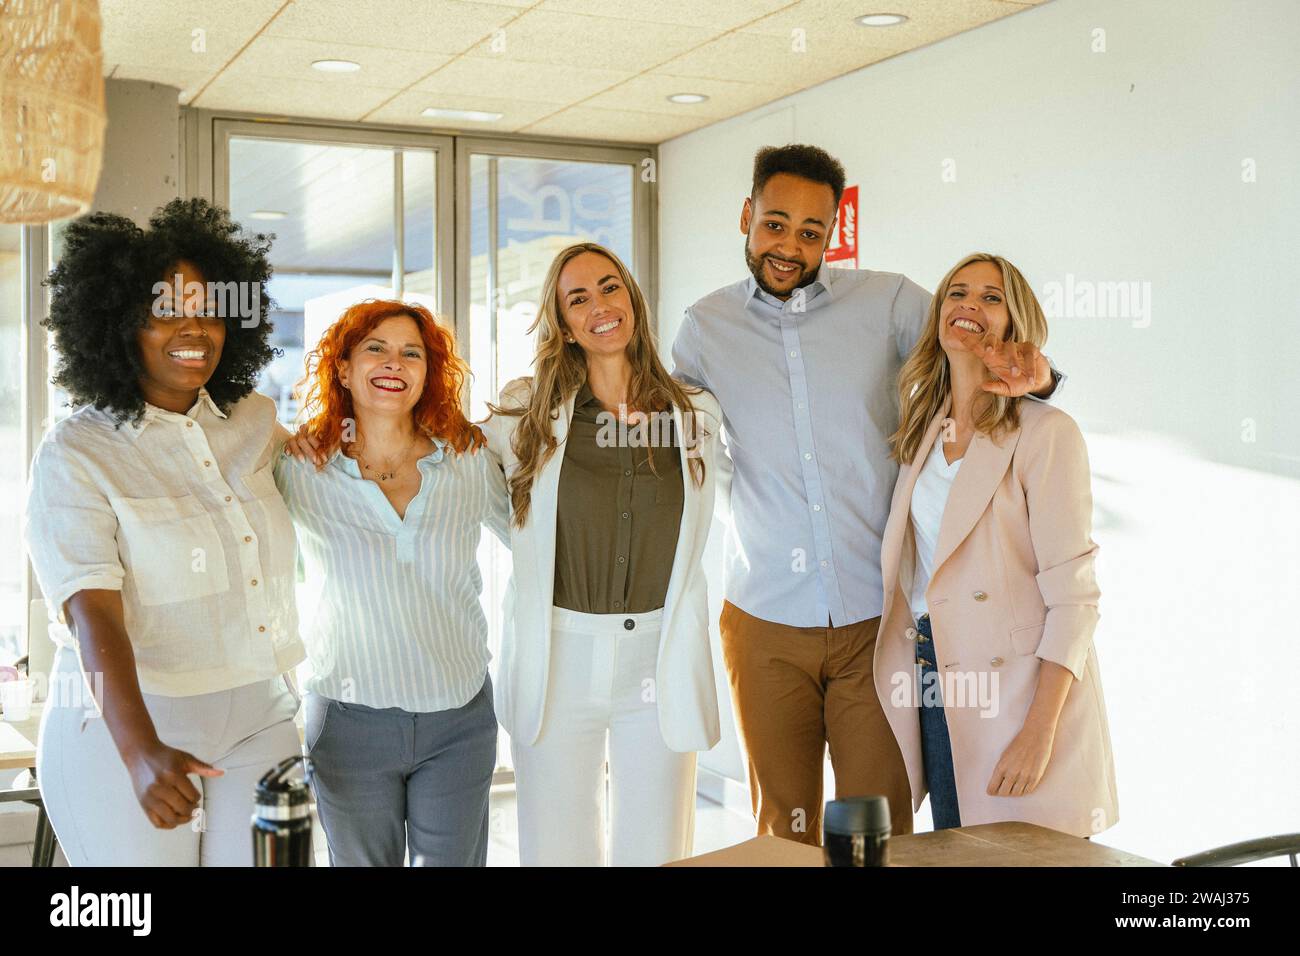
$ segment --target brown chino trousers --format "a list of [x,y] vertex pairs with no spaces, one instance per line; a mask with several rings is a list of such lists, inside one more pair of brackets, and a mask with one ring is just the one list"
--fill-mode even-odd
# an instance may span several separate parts
[[837,798],[883,794],[889,801],[894,836],[913,832],[910,786],[901,753],[879,702],[873,679],[873,658],[879,617],[839,627],[794,627],[761,620],[725,601],[720,621],[723,652],[733,694],[740,733],[748,755],[749,786],[759,835],[770,834],[814,845],[822,843],[823,779],[825,747],[829,744]]

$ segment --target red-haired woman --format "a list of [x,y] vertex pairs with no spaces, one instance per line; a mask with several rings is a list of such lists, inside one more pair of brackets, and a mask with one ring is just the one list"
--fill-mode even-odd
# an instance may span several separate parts
[[485,438],[463,415],[459,399],[467,368],[455,353],[452,335],[423,307],[397,301],[367,301],[349,308],[327,332],[308,361],[305,434],[318,448],[337,449],[320,468],[284,454],[276,469],[276,480],[297,528],[312,599],[303,602],[303,632],[313,672],[306,686],[306,748],[315,768],[314,787],[333,865],[401,865],[406,851],[413,865],[485,865],[489,791],[496,758],[497,725],[487,671],[486,622],[478,602],[482,579],[475,559],[483,524],[506,537],[507,497],[501,470],[481,448]]

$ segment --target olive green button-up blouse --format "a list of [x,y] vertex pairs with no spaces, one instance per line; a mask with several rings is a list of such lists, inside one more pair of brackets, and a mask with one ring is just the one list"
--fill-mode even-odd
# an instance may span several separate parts
[[618,431],[586,383],[577,394],[565,448],[558,493],[554,606],[592,614],[644,613],[663,607],[675,555],[684,498],[682,467],[675,428],[647,428],[649,440],[660,445],[633,447],[633,440],[609,441]]

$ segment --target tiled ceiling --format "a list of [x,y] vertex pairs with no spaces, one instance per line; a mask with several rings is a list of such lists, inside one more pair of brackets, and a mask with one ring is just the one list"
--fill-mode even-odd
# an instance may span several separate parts
[[[1027,9],[1048,0],[490,0],[103,0],[105,75],[179,86],[181,103],[201,108],[466,131],[481,130],[608,141],[658,143],[887,58]],[[452,123],[421,116],[430,107],[502,113],[497,121]],[[904,14],[907,22],[885,28],[859,27],[853,19],[877,11]],[[310,63],[323,59],[353,60],[362,68],[347,74],[320,73]],[[704,103],[676,104],[666,98],[677,93],[704,94]]]

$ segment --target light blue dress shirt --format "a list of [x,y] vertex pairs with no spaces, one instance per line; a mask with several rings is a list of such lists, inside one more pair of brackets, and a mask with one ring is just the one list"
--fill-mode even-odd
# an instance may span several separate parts
[[888,437],[898,426],[897,378],[924,325],[932,295],[903,275],[867,270],[832,269],[823,262],[814,282],[786,302],[767,294],[751,277],[711,293],[688,308],[672,350],[677,377],[710,390],[720,402],[733,470],[725,595],[731,603],[759,619],[794,626],[842,626],[879,616],[884,605],[880,552],[898,467],[889,457]]
[[396,707],[417,714],[462,707],[482,688],[489,659],[486,619],[480,605],[481,577],[476,556],[484,523],[508,544],[508,497],[502,472],[486,449],[458,454],[436,439],[434,451],[417,462],[422,484],[400,518],[377,484],[363,477],[357,462],[337,452],[319,473],[312,463],[280,455],[274,477],[294,522],[306,573],[306,592],[300,608],[304,641],[313,670],[306,688],[328,698],[379,708]]

